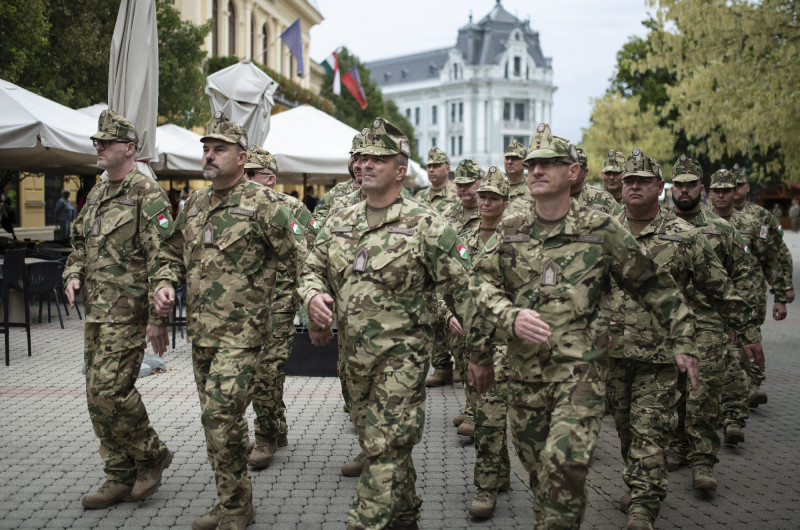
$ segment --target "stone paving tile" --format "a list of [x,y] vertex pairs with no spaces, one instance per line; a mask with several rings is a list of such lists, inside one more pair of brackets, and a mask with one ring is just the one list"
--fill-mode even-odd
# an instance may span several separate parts
[[[26,357],[24,331],[11,330],[11,367],[0,366],[0,528],[184,528],[215,505],[216,493],[205,450],[188,344],[181,340],[166,355],[168,372],[144,378],[137,383],[155,428],[176,456],[158,492],[145,502],[125,503],[106,510],[85,511],[79,499],[104,481],[96,440],[86,409],[82,354],[83,324],[72,311],[62,331],[57,322],[32,326],[33,357]],[[796,411],[800,403],[800,371],[796,359],[800,304],[789,305],[789,318],[779,324],[769,319],[764,328],[769,404],[751,412],[745,443],[735,448],[723,447],[716,470],[721,485],[714,495],[702,499],[691,489],[691,471],[685,468],[671,474],[669,491],[656,528],[797,528],[800,517],[800,422]],[[285,398],[290,429],[288,446],[279,449],[270,467],[252,473],[257,522],[252,528],[311,529],[344,527],[358,479],[341,477],[339,467],[359,452],[354,430],[343,411],[338,380],[330,378],[287,377]],[[460,412],[464,399],[461,385],[428,389],[426,423],[422,441],[412,452],[418,473],[417,492],[423,498],[421,527],[499,529],[533,527],[532,498],[524,471],[516,460],[511,492],[500,494],[494,518],[483,520],[471,519],[466,511],[475,491],[472,481],[474,446],[456,434],[451,418]],[[621,460],[612,420],[606,417],[587,481],[588,502],[584,524],[585,528],[622,528],[626,518],[616,507],[623,490]],[[789,233],[786,240],[800,264],[800,235]],[[800,266],[795,266],[795,277],[800,279]]]

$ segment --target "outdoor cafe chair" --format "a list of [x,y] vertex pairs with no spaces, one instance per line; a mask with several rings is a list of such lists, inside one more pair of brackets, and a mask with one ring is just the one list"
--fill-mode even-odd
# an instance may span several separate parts
[[[30,316],[28,294],[28,278],[25,265],[26,249],[8,249],[4,255],[2,285],[2,295],[4,315],[3,329],[5,336],[5,357],[6,365],[10,365],[9,346],[9,332],[11,327],[25,327],[27,338],[28,357],[31,354]],[[21,291],[24,301],[25,323],[9,323],[9,304],[11,290]]]
[[39,263],[33,263],[27,266],[28,274],[28,293],[37,295],[39,299],[39,324],[42,320],[42,308],[44,300],[47,299],[48,309],[48,323],[51,322],[51,315],[50,296],[54,295],[61,329],[64,329],[63,320],[60,307],[61,301],[60,292],[62,283],[61,279],[63,268],[63,264],[59,261],[44,261]]

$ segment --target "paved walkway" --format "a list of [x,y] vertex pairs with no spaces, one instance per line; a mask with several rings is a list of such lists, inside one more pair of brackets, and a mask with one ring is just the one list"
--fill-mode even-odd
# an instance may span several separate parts
[[[11,332],[12,366],[0,368],[0,528],[189,528],[193,519],[205,513],[217,502],[212,473],[207,460],[188,345],[179,339],[177,348],[167,353],[168,372],[145,378],[137,382],[156,430],[176,455],[159,491],[145,502],[122,504],[109,509],[84,511],[79,498],[104,482],[96,441],[86,409],[82,371],[82,323],[72,311],[62,331],[57,323],[33,325],[33,357],[26,357],[24,332],[16,328]],[[800,520],[800,418],[800,374],[797,339],[800,334],[800,301],[789,307],[789,319],[778,324],[770,319],[764,327],[769,403],[753,412],[746,432],[747,442],[734,449],[723,448],[717,470],[720,486],[715,495],[702,499],[691,490],[691,472],[686,468],[670,474],[670,492],[655,528],[797,528]],[[279,450],[269,468],[253,473],[257,528],[343,528],[357,479],[340,477],[339,466],[358,452],[355,434],[344,413],[337,379],[289,377],[285,388],[290,429],[288,446]],[[483,521],[471,519],[465,511],[476,489],[472,483],[474,449],[456,434],[450,419],[460,412],[461,386],[430,389],[424,438],[414,451],[418,493],[424,499],[421,528],[529,528],[533,526],[532,496],[521,479],[512,477],[512,492],[500,494],[494,518]],[[606,419],[587,483],[589,500],[584,528],[623,528],[626,517],[616,509],[616,501],[623,491],[618,443],[610,418]],[[787,233],[787,240],[800,265],[800,235]],[[795,275],[800,286],[800,266],[795,265]]]

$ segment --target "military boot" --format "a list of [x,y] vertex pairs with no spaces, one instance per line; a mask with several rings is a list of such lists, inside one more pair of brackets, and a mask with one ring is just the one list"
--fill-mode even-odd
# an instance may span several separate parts
[[453,422],[454,426],[458,427],[464,422],[466,418],[465,414],[462,413],[453,418]]
[[165,455],[160,463],[152,468],[138,473],[136,481],[131,491],[131,498],[136,501],[140,501],[145,499],[152,495],[157,490],[161,483],[163,471],[168,468],[172,461],[174,456],[173,452],[167,449]]
[[631,491],[627,491],[619,498],[619,510],[626,514],[631,501]]
[[686,465],[688,461],[685,455],[677,451],[670,450],[667,457],[667,467],[668,471],[676,471],[682,466]]
[[751,390],[749,402],[748,404],[749,408],[756,408],[760,405],[766,404],[768,401],[768,397],[766,392],[756,389]]
[[284,447],[288,445],[288,436],[285,434],[278,439],[277,444],[278,447]]
[[491,516],[495,508],[498,490],[494,489],[488,489],[478,488],[478,489],[468,511],[471,516],[481,518],[485,518]]
[[634,513],[628,516],[626,530],[652,530],[653,526],[649,519],[646,515],[639,513]]
[[724,429],[724,443],[727,445],[737,445],[737,444],[745,441],[745,437],[742,429],[739,425],[735,424],[728,424]]
[[474,437],[475,431],[475,426],[474,422],[472,418],[466,418],[457,429],[457,434],[461,436],[470,437]]
[[713,469],[709,466],[700,465],[693,467],[693,487],[699,490],[714,491],[717,487],[717,481],[714,476]]
[[130,495],[132,489],[132,485],[127,485],[117,481],[107,480],[98,490],[82,497],[82,503],[85,509],[99,509],[108,507],[120,502],[130,502],[133,500]]
[[453,383],[453,372],[449,372],[442,370],[437,369],[431,376],[427,377],[425,383],[427,387],[436,387],[445,385],[449,385]]
[[360,476],[363,470],[364,463],[366,462],[366,455],[362,450],[355,458],[341,467],[341,475],[349,477],[356,477]]
[[199,518],[194,520],[192,528],[195,530],[215,530],[217,527],[222,517],[221,505],[217,504],[209,513]]
[[216,528],[220,530],[240,530],[244,529],[255,522],[255,510],[251,505],[246,513],[237,515],[228,514],[222,515],[222,516]]
[[277,448],[277,442],[273,441],[269,442],[264,442],[257,440],[255,445],[248,458],[248,463],[254,470],[262,469],[268,466]]

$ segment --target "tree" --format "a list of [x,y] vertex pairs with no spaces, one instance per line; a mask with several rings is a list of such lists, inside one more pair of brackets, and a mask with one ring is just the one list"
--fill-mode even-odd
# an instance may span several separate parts
[[0,3],[0,25],[3,29],[0,33],[0,78],[16,84],[19,76],[31,59],[46,48],[48,41],[46,35],[49,30],[49,21],[46,15],[46,0],[8,0]]

